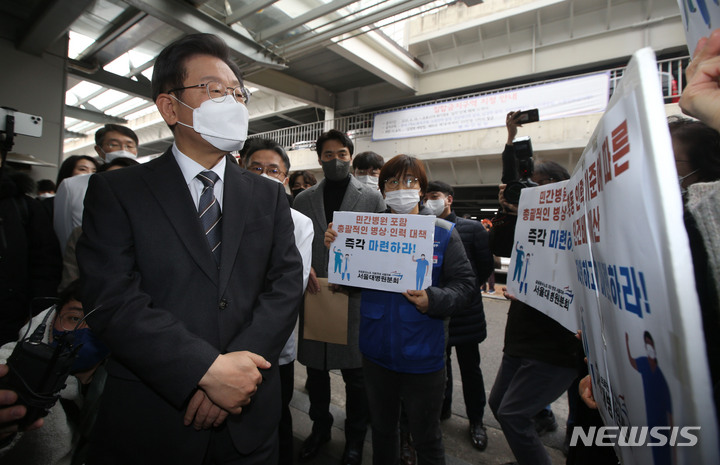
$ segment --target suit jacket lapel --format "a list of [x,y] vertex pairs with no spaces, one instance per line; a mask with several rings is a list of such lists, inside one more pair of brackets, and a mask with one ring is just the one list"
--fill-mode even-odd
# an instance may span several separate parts
[[346,189],[344,197],[340,207],[340,211],[354,211],[356,205],[362,196],[361,191],[361,184],[351,175],[350,181]]
[[188,188],[181,171],[172,153],[172,149],[168,149],[164,155],[157,159],[146,164],[146,181],[150,190],[161,205],[168,220],[173,226],[179,238],[184,244],[193,259],[211,280],[217,283],[218,275],[217,266],[213,257],[199,221],[198,214]]
[[247,217],[247,203],[252,197],[252,190],[248,172],[241,169],[234,160],[227,158],[224,181],[222,220],[222,238],[221,261],[219,284],[220,296],[227,285],[236,260]]

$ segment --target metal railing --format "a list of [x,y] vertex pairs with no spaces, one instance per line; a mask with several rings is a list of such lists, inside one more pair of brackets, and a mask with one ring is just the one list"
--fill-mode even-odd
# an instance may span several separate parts
[[[333,128],[346,133],[353,139],[368,137],[372,134],[374,117],[378,114],[432,104],[450,102],[500,93],[597,73],[598,72],[567,76],[520,85],[440,99],[431,100],[415,104],[395,107],[380,111],[364,113],[325,121],[320,121],[251,135],[250,137],[261,137],[273,139],[288,150],[305,149],[314,149],[315,140],[328,128]],[[666,103],[677,102],[685,85],[684,78],[684,70],[689,62],[689,56],[658,61],[658,70],[661,80],[663,95]],[[626,67],[619,67],[606,70],[610,72],[610,97],[623,75]]]

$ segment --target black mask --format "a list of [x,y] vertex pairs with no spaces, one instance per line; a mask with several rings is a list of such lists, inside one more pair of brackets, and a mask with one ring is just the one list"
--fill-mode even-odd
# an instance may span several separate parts
[[296,196],[305,190],[306,189],[302,188],[297,188],[291,190],[293,198],[298,197]]

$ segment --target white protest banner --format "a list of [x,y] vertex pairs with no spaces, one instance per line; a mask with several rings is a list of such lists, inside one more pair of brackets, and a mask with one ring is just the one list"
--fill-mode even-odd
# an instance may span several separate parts
[[716,0],[678,0],[678,4],[680,9],[688,47],[691,57],[694,53],[697,42],[700,38],[709,36],[713,29],[720,28],[720,6]]
[[[516,231],[516,247],[523,246],[523,254],[533,254],[527,279],[528,295],[520,292],[521,281],[514,279],[510,286],[520,299],[555,318],[559,311],[548,307],[538,294],[532,292],[535,280],[550,284],[556,289],[572,289],[573,299],[567,310],[579,316],[579,324],[568,329],[582,329],[584,346],[589,363],[593,392],[606,426],[616,428],[615,451],[623,464],[720,463],[717,428],[698,300],[695,292],[691,254],[683,221],[683,209],[654,55],[649,48],[635,53],[569,182],[523,190],[520,202],[520,217]],[[544,223],[545,204],[551,187],[565,188],[565,221]],[[572,230],[572,249],[562,251],[537,242],[537,229]],[[556,262],[546,275],[537,260],[550,252]],[[510,272],[521,256],[516,252],[510,266]],[[691,290],[681,296],[680,287]],[[617,438],[624,427],[628,433]],[[643,447],[627,447],[629,442]],[[526,214],[529,225],[522,225]],[[565,272],[553,271],[565,266]]]
[[567,209],[567,180],[535,188],[523,189],[519,206],[519,220],[516,227],[514,252],[508,270],[507,281],[509,292],[516,296],[533,307],[544,312],[573,332],[579,328],[579,324],[576,307],[574,303],[575,294],[572,284],[572,270],[567,266],[572,257],[573,241],[572,226]]
[[374,116],[372,137],[374,141],[449,133],[504,126],[507,112],[537,108],[542,121],[599,112],[604,110],[607,104],[609,91],[609,72],[574,78],[487,95],[434,104],[377,114]]
[[424,289],[432,285],[432,274],[435,216],[415,215],[381,214],[346,212],[334,212],[333,229],[339,234],[331,246],[328,268],[328,282],[336,284],[395,292]]

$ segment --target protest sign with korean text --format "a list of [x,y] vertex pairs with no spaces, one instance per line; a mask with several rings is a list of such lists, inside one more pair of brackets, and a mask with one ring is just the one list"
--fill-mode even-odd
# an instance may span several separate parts
[[[559,321],[570,330],[582,329],[593,393],[605,425],[628,433],[614,445],[622,464],[671,463],[720,463],[716,420],[698,300],[695,292],[679,293],[679,288],[695,289],[691,254],[683,220],[683,207],[654,54],[649,48],[636,52],[569,181],[523,190],[519,205],[519,219],[515,237],[516,247],[508,275],[510,293]],[[571,247],[550,247],[551,231],[571,231]],[[682,428],[692,428],[697,443],[687,442],[688,447],[673,447]],[[570,289],[573,297],[565,313],[558,303],[558,291]],[[552,217],[557,188],[561,189],[559,219]],[[653,431],[654,437],[639,438],[643,431]],[[553,203],[547,205],[551,190]],[[522,267],[516,276],[514,267]]]
[[339,235],[330,247],[330,257],[328,267],[328,282],[336,284],[395,292],[424,289],[432,285],[433,246],[435,222],[435,216],[360,213],[350,212],[335,212],[333,219],[333,228]]
[[716,0],[678,0],[682,21],[685,31],[688,48],[691,56],[694,55],[696,45],[699,39],[703,37],[709,37],[712,31],[720,26],[720,3]]

